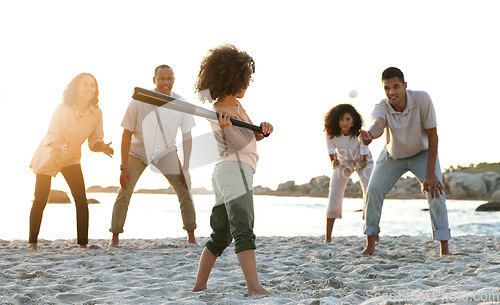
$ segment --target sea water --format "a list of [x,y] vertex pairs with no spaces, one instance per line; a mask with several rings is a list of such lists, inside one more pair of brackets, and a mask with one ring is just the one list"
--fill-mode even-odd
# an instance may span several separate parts
[[[263,196],[254,196],[255,222],[255,235],[260,236],[309,236],[321,240],[325,233],[326,212],[327,198]],[[158,239],[172,237],[187,237],[182,227],[182,220],[176,195],[152,194],[134,194],[129,208],[122,238]],[[381,235],[396,236],[404,235],[415,236],[432,236],[432,232],[427,202],[423,200],[403,200],[389,199],[384,201],[381,222]],[[475,208],[485,201],[470,201],[448,200],[447,204],[450,227],[453,236],[470,235],[500,235],[500,212],[475,212]],[[19,198],[0,202],[0,240],[27,240],[29,231],[29,216],[32,198]],[[48,204],[44,212],[39,238],[48,240],[59,239],[76,239],[76,217],[74,204]],[[105,193],[88,193],[86,197],[97,199],[101,204],[89,204],[89,239],[109,239],[111,235],[109,231],[113,206],[117,194]],[[363,223],[361,210],[362,206],[362,199],[344,198],[342,218],[335,221],[333,236],[362,236]],[[194,195],[198,228],[194,233],[199,237],[207,237],[211,233],[209,219],[214,200],[214,195]]]

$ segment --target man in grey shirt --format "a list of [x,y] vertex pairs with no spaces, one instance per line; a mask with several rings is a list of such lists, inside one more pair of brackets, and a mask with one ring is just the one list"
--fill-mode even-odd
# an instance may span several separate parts
[[428,200],[434,239],[440,241],[440,255],[449,255],[448,242],[450,234],[445,196],[443,192],[442,175],[438,158],[438,142],[437,125],[435,111],[430,97],[427,92],[408,90],[403,73],[397,68],[389,67],[382,74],[382,80],[387,99],[383,100],[375,106],[371,116],[373,125],[366,131],[360,130],[359,140],[366,145],[370,144],[372,140],[382,136],[385,130],[386,136],[386,144],[377,161],[368,186],[366,202],[367,206],[364,232],[367,236],[366,247],[361,254],[369,255],[373,254],[380,229],[379,225],[384,197],[404,173],[411,171],[421,183],[423,192]]

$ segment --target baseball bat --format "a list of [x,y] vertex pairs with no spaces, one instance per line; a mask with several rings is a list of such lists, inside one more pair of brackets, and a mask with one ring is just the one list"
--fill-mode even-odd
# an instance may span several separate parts
[[[175,98],[158,92],[138,87],[135,87],[132,98],[139,101],[160,107],[165,107],[173,110],[198,116],[204,117],[209,119],[218,120],[218,113]],[[261,127],[239,120],[232,118],[230,118],[231,123],[235,126],[246,128],[262,134],[267,137],[270,134],[263,134]]]

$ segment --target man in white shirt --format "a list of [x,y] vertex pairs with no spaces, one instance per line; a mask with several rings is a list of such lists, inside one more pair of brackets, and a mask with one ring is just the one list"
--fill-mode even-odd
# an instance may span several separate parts
[[[128,107],[122,123],[123,130],[121,149],[120,183],[121,187],[114,205],[110,230],[113,234],[110,243],[111,247],[118,247],[119,241],[119,234],[122,233],[131,197],[136,184],[143,171],[149,164],[153,164],[166,178],[178,196],[183,222],[183,229],[187,231],[187,239],[190,244],[196,243],[194,232],[196,228],[196,219],[195,210],[190,190],[190,175],[188,171],[192,145],[191,130],[195,125],[193,116],[165,108],[151,105],[134,100],[132,100]],[[156,86],[155,91],[180,99],[183,97],[171,91],[175,80],[173,69],[166,65],[156,67],[153,81]],[[179,128],[181,129],[183,145],[183,165],[179,161],[175,139]]]
[[449,255],[448,242],[450,235],[445,197],[442,184],[442,175],[438,158],[438,137],[435,111],[429,95],[423,91],[415,91],[407,90],[407,84],[404,80],[404,74],[397,68],[389,67],[382,74],[382,81],[387,98],[376,105],[372,113],[372,125],[367,131],[360,130],[359,140],[366,145],[386,132],[386,145],[377,161],[369,183],[366,202],[367,208],[364,232],[367,236],[366,248],[361,253],[369,256],[375,252],[375,244],[380,229],[379,225],[383,201],[385,196],[404,173],[411,171],[421,183],[423,192],[428,200],[434,239],[440,241],[440,255]]

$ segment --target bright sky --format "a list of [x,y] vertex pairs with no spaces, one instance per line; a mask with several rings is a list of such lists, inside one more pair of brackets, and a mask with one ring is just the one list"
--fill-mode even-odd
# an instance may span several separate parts
[[[493,138],[499,126],[500,102],[495,90],[498,85],[500,68],[498,34],[500,26],[496,1],[196,1],[65,1],[3,1],[0,7],[2,14],[0,21],[0,81],[1,125],[4,143],[0,152],[3,161],[1,190],[33,192],[35,176],[28,167],[34,151],[46,132],[52,114],[67,83],[80,72],[90,72],[97,78],[100,89],[100,106],[104,114],[105,140],[114,142],[115,156],[112,160],[105,155],[90,152],[84,143],[82,164],[87,185],[118,185],[120,157],[121,121],[134,86],[152,88],[153,69],[160,64],[172,65],[176,76],[175,91],[199,106],[192,89],[201,61],[208,49],[228,41],[255,57],[256,73],[242,103],[254,122],[269,121],[274,125],[275,133],[258,144],[260,158],[254,184],[276,188],[279,183],[289,180],[304,183],[319,175],[331,175],[331,170],[324,140],[323,115],[338,103],[351,102],[367,121],[374,105],[384,97],[379,75],[386,67],[395,66],[403,70],[410,89],[427,91],[432,97],[437,113],[440,142],[439,151],[442,169],[452,165],[499,161]],[[211,187],[212,164],[191,170],[194,187]],[[163,178],[150,171],[139,181],[138,188],[159,188],[167,186]],[[195,137],[211,132],[203,118],[196,118]],[[371,145],[372,154],[377,157],[384,143],[381,138]],[[60,174],[53,182],[54,188],[68,189]],[[358,96],[353,99],[348,96],[350,90],[358,90]]]

